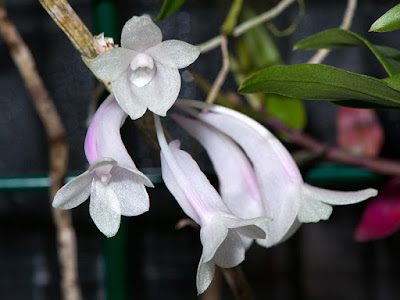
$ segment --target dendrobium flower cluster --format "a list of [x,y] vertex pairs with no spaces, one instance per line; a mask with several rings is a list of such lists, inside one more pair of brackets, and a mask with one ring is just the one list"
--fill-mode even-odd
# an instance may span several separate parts
[[304,182],[297,166],[287,150],[265,127],[246,116],[230,109],[193,100],[177,100],[176,105],[191,117],[176,114],[171,117],[199,142],[209,155],[219,180],[219,193],[215,190],[192,157],[180,147],[179,139],[167,144],[159,116],[165,116],[168,110],[175,102],[180,89],[180,79],[178,69],[186,66],[193,62],[199,54],[198,48],[179,41],[161,42],[161,30],[148,17],[134,17],[124,25],[122,33],[122,47],[109,50],[91,62],[90,67],[101,80],[112,82],[113,92],[98,109],[89,126],[85,142],[85,153],[90,166],[88,170],[68,183],[58,191],[52,205],[62,209],[71,209],[81,204],[90,196],[89,212],[98,229],[108,237],[115,235],[119,227],[121,215],[134,216],[149,210],[149,198],[144,186],[153,187],[151,181],[136,168],[121,139],[120,130],[128,115],[133,119],[141,117],[148,107],[154,114],[154,120],[161,152],[161,169],[164,182],[183,210],[193,221],[200,225],[200,238],[203,248],[197,272],[197,288],[199,294],[204,292],[212,281],[216,265],[223,268],[235,267],[244,260],[246,250],[254,240],[263,247],[270,247],[287,239],[304,223],[329,219],[333,205],[352,204],[376,195],[376,191],[372,189],[350,192],[332,191],[310,186]]
[[121,47],[112,49],[105,52],[89,63],[89,67],[97,77],[106,82],[111,82],[114,95],[122,109],[134,120],[140,118],[145,112],[147,108],[156,114],[164,116],[176,100],[181,86],[181,81],[178,69],[186,67],[195,61],[200,53],[200,48],[178,40],[170,40],[162,42],[162,34],[160,29],[146,16],[132,18],[124,25],[121,36]]

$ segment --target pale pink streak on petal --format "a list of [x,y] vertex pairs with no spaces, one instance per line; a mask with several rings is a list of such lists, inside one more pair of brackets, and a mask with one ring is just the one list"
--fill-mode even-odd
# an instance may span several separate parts
[[248,159],[243,152],[230,138],[213,128],[201,122],[178,115],[173,115],[174,120],[180,124],[183,128],[200,142],[207,152],[212,162],[218,178],[221,196],[228,208],[237,216],[241,218],[254,218],[262,215],[264,211],[263,205],[260,198],[260,194],[253,168]]
[[300,190],[302,183],[302,179],[296,165],[293,166],[293,160],[287,152],[285,148],[276,143],[276,138],[263,127],[257,123],[261,127],[254,127],[231,116],[227,115],[212,113],[203,113],[199,115],[200,119],[213,126],[229,136],[243,148],[253,164],[265,210],[265,215],[273,219],[268,225],[268,236],[267,245],[272,246],[281,240],[292,225],[296,218],[300,201]]

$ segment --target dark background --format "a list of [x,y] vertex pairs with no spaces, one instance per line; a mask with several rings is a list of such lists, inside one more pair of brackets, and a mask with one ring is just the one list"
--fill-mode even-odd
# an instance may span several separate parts
[[[366,204],[360,204],[349,207],[336,207],[330,221],[306,225],[288,242],[268,250],[254,245],[249,251],[243,267],[256,294],[256,299],[398,299],[400,292],[399,252],[400,242],[398,234],[381,241],[370,243],[356,243],[352,236]],[[129,272],[128,281],[131,297],[137,299],[196,299],[195,275],[201,249],[197,231],[191,227],[176,231],[174,225],[185,215],[162,185],[150,191],[151,211],[143,215],[127,219],[128,242],[127,261]],[[60,295],[54,232],[46,191],[15,191],[0,193],[0,299],[58,299]],[[69,171],[79,173],[87,168],[83,147],[89,103],[97,83],[67,38],[35,0],[14,0],[7,3],[10,16],[34,54],[39,70],[55,102],[67,130],[70,153]],[[4,43],[0,38],[0,176],[46,175],[48,166],[48,154],[46,137],[19,75]],[[229,7],[230,1],[202,1],[188,0],[179,12],[159,24],[165,39],[180,39],[196,45],[216,35]],[[86,203],[73,211],[79,246],[79,269],[84,299],[106,299],[104,279],[107,269],[102,250],[104,239],[91,220]],[[306,14],[292,36],[275,39],[287,64],[304,63],[313,53],[291,50],[295,42],[307,36],[340,25],[346,1],[306,1]],[[379,34],[367,32],[372,22],[394,5],[396,1],[378,1],[366,0],[359,3],[352,30],[375,43],[400,48],[399,32]],[[385,77],[383,69],[367,49],[350,48],[333,51],[324,62],[347,70],[379,77]],[[307,131],[331,144],[335,144],[334,125],[336,106],[326,102],[308,101],[307,105],[308,117]],[[126,124],[121,131],[127,146],[139,168],[157,168],[159,164],[158,154],[150,150],[146,141],[131,124]],[[399,158],[399,138],[400,116],[399,111],[378,111],[387,135],[383,156]],[[118,2],[119,28],[133,15],[149,14],[155,16],[161,6],[161,0],[122,1]],[[217,75],[221,63],[220,51],[217,49],[203,55],[190,67],[211,80]],[[91,28],[93,3],[87,0],[69,1],[86,24]],[[196,89],[194,83],[183,81],[181,97],[202,99],[204,95]],[[297,13],[297,5],[293,6],[274,22],[284,28]],[[183,133],[168,119],[165,123],[175,137],[180,137]],[[224,285],[224,299],[233,299],[229,289]],[[202,166],[207,168],[207,158],[201,153]],[[234,90],[233,82],[228,82],[224,90]],[[184,145],[190,145],[190,140],[184,136]],[[351,183],[337,187],[351,187]]]

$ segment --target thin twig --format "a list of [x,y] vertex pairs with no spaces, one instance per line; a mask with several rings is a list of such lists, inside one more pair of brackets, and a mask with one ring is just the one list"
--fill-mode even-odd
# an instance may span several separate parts
[[[62,186],[67,168],[68,152],[65,130],[52,100],[37,70],[33,56],[14,25],[10,21],[6,10],[4,6],[0,4],[0,33],[8,47],[12,58],[18,69],[29,93],[33,104],[44,126],[48,140],[50,152],[49,160],[51,185],[49,193],[51,201],[58,189]],[[76,236],[73,226],[70,212],[53,209],[53,216],[57,232],[58,247],[58,252],[61,268],[61,284],[63,299],[68,300],[76,300],[81,299],[81,294],[78,279],[76,247]]]
[[400,161],[381,158],[374,158],[362,157],[351,154],[340,148],[327,145],[323,143],[303,132],[291,129],[276,119],[272,118],[268,118],[266,122],[267,125],[277,130],[286,134],[291,142],[310,150],[315,153],[322,155],[320,157],[328,160],[346,164],[366,168],[380,174],[395,176],[400,176]]
[[[339,28],[343,29],[347,29],[346,30],[350,28],[353,20],[355,11],[357,6],[357,0],[348,0],[346,9],[343,18],[342,23]],[[313,64],[318,64],[322,62],[327,56],[330,52],[332,50],[326,49],[319,49],[314,55],[308,62],[308,63]]]
[[[236,26],[232,33],[232,37],[237,37],[243,34],[250,29],[254,27],[272,19],[276,17],[280,14],[290,5],[297,0],[283,0],[276,5],[276,6],[269,10]],[[201,52],[204,53],[212,50],[217,47],[222,43],[223,37],[222,35],[219,35],[197,46],[201,47]]]
[[227,38],[226,36],[222,36],[221,50],[222,56],[222,67],[218,74],[208,95],[206,101],[208,103],[214,103],[215,99],[219,92],[221,87],[223,84],[225,80],[229,70],[229,55],[227,45]]

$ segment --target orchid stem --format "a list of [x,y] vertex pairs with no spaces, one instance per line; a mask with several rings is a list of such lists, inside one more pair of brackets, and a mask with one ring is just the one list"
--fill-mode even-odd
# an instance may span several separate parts
[[[357,0],[348,0],[342,22],[339,28],[344,29],[346,30],[350,28],[352,23],[357,5]],[[313,64],[320,64],[327,57],[331,50],[327,49],[320,49],[314,54],[312,58],[309,59],[308,63]]]
[[[290,5],[296,1],[294,0],[283,0],[276,5],[276,6],[265,12],[251,19],[246,21],[235,27],[232,33],[232,37],[238,37],[243,34],[250,29],[272,19],[276,17],[284,11]],[[217,47],[221,44],[223,39],[222,34],[213,38],[208,41],[198,45],[201,49],[201,52],[204,53],[212,50]]]
[[224,36],[222,36],[221,51],[222,55],[222,67],[218,74],[210,91],[207,97],[206,102],[209,103],[214,103],[215,100],[225,80],[229,70],[229,58],[227,46],[227,38],[224,34]]

